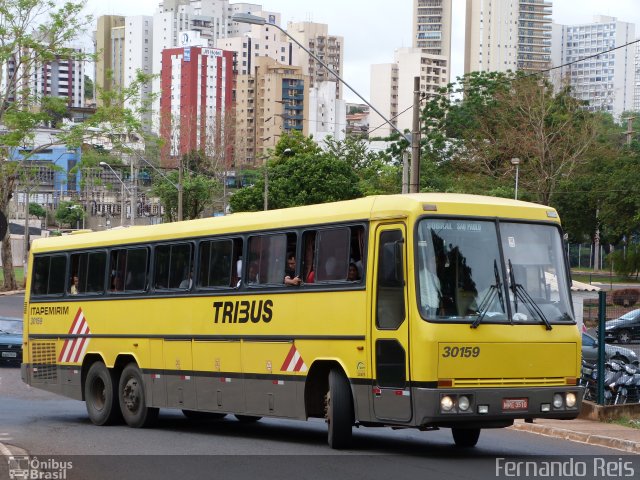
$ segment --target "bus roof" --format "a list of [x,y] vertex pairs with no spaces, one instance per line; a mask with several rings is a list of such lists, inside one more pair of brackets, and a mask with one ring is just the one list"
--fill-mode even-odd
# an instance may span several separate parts
[[482,217],[518,219],[559,222],[556,211],[552,208],[537,204],[502,198],[462,194],[434,193],[371,196],[353,200],[266,211],[237,213],[225,216],[146,226],[136,226],[70,236],[52,237],[34,240],[32,248],[33,253],[59,250],[88,248],[102,246],[205,236],[215,234],[235,233],[307,225],[363,220],[417,216],[424,214],[437,215],[465,215]]

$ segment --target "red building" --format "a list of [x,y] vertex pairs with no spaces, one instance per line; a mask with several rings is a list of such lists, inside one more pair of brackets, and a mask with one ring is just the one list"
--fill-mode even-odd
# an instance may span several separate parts
[[165,49],[162,54],[160,113],[160,134],[165,141],[162,158],[166,166],[175,166],[179,157],[191,151],[202,150],[207,156],[216,157],[225,162],[225,169],[231,166],[233,139],[233,124],[234,52],[211,48],[191,47]]

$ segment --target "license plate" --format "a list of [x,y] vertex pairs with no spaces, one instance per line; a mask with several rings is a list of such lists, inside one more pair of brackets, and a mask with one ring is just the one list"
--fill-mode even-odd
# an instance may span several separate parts
[[2,352],[2,357],[5,358],[17,358],[17,353],[15,352]]
[[505,410],[528,410],[528,398],[513,398],[511,399],[503,399],[502,404],[502,409]]

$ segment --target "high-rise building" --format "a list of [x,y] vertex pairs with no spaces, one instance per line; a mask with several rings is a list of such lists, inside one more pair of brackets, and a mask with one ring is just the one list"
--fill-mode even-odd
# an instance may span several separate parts
[[413,47],[422,49],[423,53],[440,56],[445,56],[449,62],[451,54],[452,1],[453,0],[414,0],[413,15]]
[[[596,16],[593,23],[580,25],[554,26],[553,58],[556,65],[568,65],[554,71],[552,78],[557,86],[568,83],[571,87],[573,96],[588,103],[587,110],[608,112],[617,118],[625,111],[634,109],[634,97],[636,69],[636,45],[606,53],[600,53],[629,43],[635,40],[635,24],[619,21],[615,18],[607,16]],[[576,61],[585,57],[592,57],[582,61]]]
[[552,2],[548,0],[467,0],[465,47],[465,73],[477,71],[503,71],[512,70],[540,71],[550,66],[552,35],[551,16]]
[[635,53],[635,82],[634,93],[633,110],[636,112],[640,112],[640,43],[637,43]]
[[[424,53],[422,49],[416,48],[402,48],[395,51],[395,63],[373,65],[371,71],[371,85],[370,89],[371,103],[400,130],[412,129],[413,115],[412,110],[414,86],[414,77],[420,77],[420,91],[427,95],[434,95],[438,89],[446,85],[449,77],[447,57]],[[370,131],[370,136],[377,137],[389,136],[394,130],[388,123],[375,112],[371,110],[369,119]]]
[[[291,65],[295,64],[293,55],[292,44],[281,31],[272,25],[280,23],[280,14],[271,12],[264,12],[260,10],[251,13],[266,19],[266,23],[262,25],[246,25],[251,28],[243,29],[244,34],[231,36],[218,41],[218,47],[237,52],[237,61],[236,70],[239,75],[253,74],[257,64],[255,60],[259,57],[269,57],[283,65]],[[243,25],[231,22],[235,25]]]
[[[94,41],[95,51],[99,53],[95,68],[95,77],[94,81],[96,88],[106,91],[111,90],[114,85],[122,85],[123,79],[120,74],[124,71],[123,60],[124,62],[123,44],[125,16],[104,15],[97,18],[97,28],[94,34]],[[98,106],[102,102],[98,99]]]
[[320,144],[324,143],[324,139],[330,136],[339,141],[346,139],[346,104],[345,100],[336,98],[338,88],[337,81],[327,81],[317,82],[310,90],[309,95],[309,135],[313,137],[316,142]]
[[256,64],[252,74],[238,75],[236,85],[236,146],[235,150],[236,168],[248,165],[258,165],[262,162],[264,153],[275,146],[283,132],[298,131],[307,136],[309,132],[309,77],[304,75],[301,67],[283,65],[269,57],[255,57]]
[[[287,27],[287,33],[303,45],[326,64],[329,68],[340,76],[343,76],[344,42],[343,36],[328,35],[328,25],[306,21],[294,23],[290,22]],[[310,76],[312,88],[323,81],[336,81],[336,78],[310,55],[295,44],[293,48],[295,57],[294,64],[302,66],[304,74]],[[336,98],[342,99],[342,82],[337,82]]]
[[[96,49],[100,54],[96,62],[95,77],[96,86],[107,91],[115,87],[120,88],[126,88],[135,80],[138,70],[148,74],[152,74],[153,42],[153,18],[149,16],[131,16],[127,17],[103,16],[98,18],[98,27],[94,36]],[[145,85],[141,91],[141,101],[146,103],[151,97],[151,85]],[[148,108],[140,120],[147,126],[151,125],[151,112]],[[126,107],[133,108],[132,101],[127,101]],[[96,103],[101,104],[99,96]]]
[[232,155],[233,105],[234,74],[233,70],[234,52],[202,47],[183,47],[163,50],[162,55],[160,114],[160,134],[167,142],[164,146],[162,158],[165,165],[175,166],[177,157],[195,150],[201,150],[211,158],[215,158],[226,167],[230,167]]

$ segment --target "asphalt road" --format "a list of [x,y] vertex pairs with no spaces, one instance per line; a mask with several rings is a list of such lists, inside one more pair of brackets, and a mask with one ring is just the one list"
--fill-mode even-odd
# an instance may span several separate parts
[[[152,429],[132,429],[123,425],[100,427],[92,425],[87,418],[84,403],[33,389],[21,382],[18,368],[1,368],[0,373],[0,441],[16,455],[23,450],[42,461],[71,462],[73,468],[66,473],[68,479],[160,479],[186,478],[317,479],[358,479],[383,477],[468,479],[508,477],[496,474],[497,461],[565,462],[588,461],[598,458],[608,462],[632,461],[640,473],[640,456],[628,460],[617,451],[508,429],[483,431],[476,449],[462,449],[454,447],[449,429],[425,432],[384,428],[362,428],[354,430],[354,446],[344,451],[330,450],[326,443],[326,424],[320,420],[306,422],[264,419],[254,424],[242,424],[230,416],[222,420],[208,421],[187,420],[179,411],[162,410],[158,426]],[[8,478],[5,462],[0,461],[0,479]],[[606,478],[588,475],[584,478]]]

